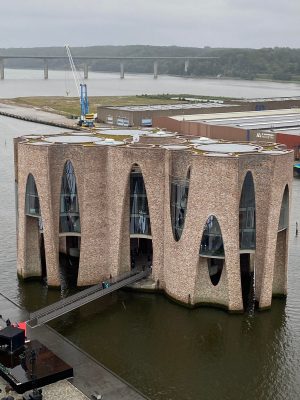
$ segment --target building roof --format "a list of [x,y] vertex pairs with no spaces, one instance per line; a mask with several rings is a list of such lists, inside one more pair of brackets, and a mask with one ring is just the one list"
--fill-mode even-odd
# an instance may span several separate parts
[[204,137],[193,137],[183,136],[170,132],[145,129],[146,130],[126,129],[102,129],[85,134],[84,130],[80,136],[78,132],[37,136],[30,135],[19,138],[20,143],[26,145],[42,147],[54,146],[67,146],[100,147],[107,146],[125,148],[129,147],[134,150],[142,148],[146,149],[150,152],[154,149],[160,148],[169,151],[188,151],[195,155],[210,156],[227,157],[231,156],[235,157],[245,154],[267,154],[278,155],[287,153],[288,151],[280,145],[267,143],[265,144],[247,143],[233,143],[222,140],[214,140]]
[[298,128],[298,126],[296,127],[281,128],[277,129],[271,129],[270,132],[275,133],[279,133],[289,135],[300,136],[300,125]]
[[245,129],[261,129],[286,128],[300,127],[300,111],[299,107],[294,109],[274,110],[260,111],[238,112],[227,113],[205,114],[174,116],[170,118],[180,121],[189,121],[201,123],[205,123],[211,125],[230,126]]
[[155,111],[172,110],[176,110],[181,111],[179,110],[199,109],[214,108],[235,107],[239,107],[238,105],[230,104],[223,104],[222,100],[220,102],[216,101],[210,101],[198,103],[193,103],[171,104],[165,104],[143,105],[119,106],[106,106],[103,108],[107,109],[125,111],[139,112],[146,111]]

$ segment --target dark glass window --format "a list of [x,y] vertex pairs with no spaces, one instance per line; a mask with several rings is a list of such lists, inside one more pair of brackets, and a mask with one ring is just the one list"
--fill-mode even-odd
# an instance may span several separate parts
[[38,194],[34,178],[31,174],[28,177],[27,181],[26,190],[26,194],[25,205],[26,215],[37,217],[40,217],[41,213],[40,212],[40,206]]
[[68,160],[65,165],[62,180],[60,199],[60,232],[74,232],[79,233],[81,232],[80,223],[80,217],[78,200],[76,180],[74,169],[72,163]]
[[140,168],[137,166],[133,166],[130,177],[130,234],[151,235],[151,227],[149,211],[146,190],[143,177]]
[[213,285],[215,286],[219,283],[223,269],[224,261],[224,259],[207,258],[208,266],[208,268],[210,279]]
[[256,248],[256,220],[255,197],[254,184],[252,174],[249,172],[247,172],[244,182],[241,195],[239,211],[239,223],[240,245],[240,249],[245,250],[252,250]]
[[280,216],[279,220],[278,231],[280,231],[288,228],[289,222],[289,196],[288,187],[286,186],[283,197],[281,207]]
[[190,170],[188,170],[187,178],[182,180],[172,177],[170,178],[171,184],[171,194],[170,205],[172,228],[174,237],[177,242],[180,238],[183,231],[186,213],[187,207],[189,187],[189,182]]
[[200,246],[200,255],[204,256],[213,257],[224,257],[224,248],[222,236],[220,227],[217,218],[214,216],[209,216],[206,222],[204,229]]

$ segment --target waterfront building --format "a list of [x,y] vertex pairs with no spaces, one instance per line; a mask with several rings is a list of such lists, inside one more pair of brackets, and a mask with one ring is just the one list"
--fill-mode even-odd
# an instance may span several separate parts
[[48,136],[24,136],[15,140],[15,157],[18,233],[18,273],[23,279],[46,276],[49,286],[60,287],[60,265],[65,263],[78,286],[92,285],[136,267],[152,266],[152,273],[146,287],[164,292],[172,299],[190,306],[205,304],[221,306],[232,312],[242,311],[246,307],[249,296],[254,296],[260,309],[271,307],[272,295],[287,295],[287,252],[290,197],[292,176],[293,153],[275,144],[235,143],[197,138],[189,138],[166,132],[119,130],[100,130],[95,133],[72,133]]
[[[204,136],[215,139],[219,139],[242,142],[243,141],[267,142],[280,143],[286,145],[288,149],[294,150],[296,158],[299,158],[300,148],[300,108],[292,108],[290,109],[277,109],[256,111],[228,112],[192,115],[180,115],[166,116],[154,118],[154,124],[161,128],[187,135]],[[278,104],[273,100],[274,105]],[[253,104],[248,100],[250,105]],[[273,104],[270,100],[271,105]]]
[[97,120],[106,124],[125,127],[152,127],[154,118],[162,116],[166,116],[182,114],[186,114],[188,115],[193,114],[217,112],[218,111],[227,112],[244,109],[242,105],[228,104],[224,104],[224,102],[220,100],[209,101],[204,99],[202,102],[198,103],[193,102],[189,103],[169,104],[136,105],[124,106],[97,106]]
[[[198,99],[185,97],[186,102],[177,104],[156,104],[117,106],[103,106],[99,105],[97,108],[97,118],[99,122],[111,125],[129,127],[138,126],[142,127],[149,126],[160,126],[160,118],[172,116],[184,116],[184,120],[197,120],[197,115],[201,115],[205,114],[202,118],[204,121],[206,114],[227,113],[253,111],[259,111],[285,109],[300,107],[300,97],[286,98],[238,99],[228,99],[222,100],[214,99]],[[180,97],[174,99],[179,101]],[[211,120],[211,117],[206,118]],[[170,129],[173,129],[171,124]],[[239,138],[240,141],[244,139]],[[191,116],[188,118],[185,116]]]

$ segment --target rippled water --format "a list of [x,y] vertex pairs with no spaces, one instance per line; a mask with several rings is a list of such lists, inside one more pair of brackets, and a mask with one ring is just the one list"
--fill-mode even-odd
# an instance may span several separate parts
[[[169,301],[162,295],[138,294],[122,292],[101,300],[65,316],[53,323],[58,330],[101,362],[153,399],[191,400],[240,400],[296,400],[300,398],[300,237],[295,237],[295,220],[300,221],[300,180],[294,180],[289,259],[288,296],[286,300],[273,299],[272,310],[251,315],[230,315],[223,311],[210,308],[188,310]],[[50,290],[38,283],[29,282],[25,284],[17,281],[16,272],[15,218],[12,138],[23,133],[52,132],[60,130],[0,117],[0,270],[1,274],[0,291],[31,311],[60,297],[60,291]]]
[[[114,73],[104,73],[90,72],[87,82],[89,96],[111,95],[118,96],[124,95],[169,93],[219,96],[236,97],[244,97],[253,98],[257,97],[294,96],[299,96],[300,92],[300,84],[260,81],[209,79],[198,79],[161,75],[155,80],[151,74],[125,74],[125,79],[121,80],[118,74]],[[5,69],[5,80],[0,81],[0,98],[9,98],[27,96],[65,96],[68,90],[70,96],[77,96],[75,85],[70,72],[60,71],[49,71],[49,80],[43,80],[43,70],[23,70]]]

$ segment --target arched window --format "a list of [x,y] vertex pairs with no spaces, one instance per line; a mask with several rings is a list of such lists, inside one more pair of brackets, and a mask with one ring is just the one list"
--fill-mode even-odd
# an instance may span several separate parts
[[60,232],[73,232],[80,233],[81,230],[80,225],[80,218],[78,198],[77,191],[76,179],[72,163],[68,160],[65,164],[62,179],[60,199]]
[[289,193],[288,186],[286,185],[283,196],[282,201],[280,215],[278,229],[278,231],[281,231],[288,228],[289,224]]
[[38,194],[34,178],[30,173],[27,180],[26,190],[25,209],[26,215],[30,216],[39,217],[40,217],[41,213],[40,210],[40,206]]
[[208,218],[205,225],[201,241],[200,248],[200,255],[208,257],[220,257],[224,258],[224,248],[222,235],[221,231],[220,226],[216,217],[211,215]]
[[138,165],[134,164],[131,171],[130,178],[130,234],[151,236],[151,227],[147,195],[143,177],[140,167]]
[[184,226],[187,207],[188,199],[189,188],[190,172],[190,168],[189,168],[185,179],[181,179],[174,177],[170,177],[171,185],[171,192],[170,207],[172,228],[173,234],[176,241],[180,240],[183,230]]
[[248,171],[245,177],[244,181],[240,200],[239,213],[239,222],[240,244],[240,249],[245,250],[252,250],[256,248],[256,217],[255,194],[254,185],[252,173]]

